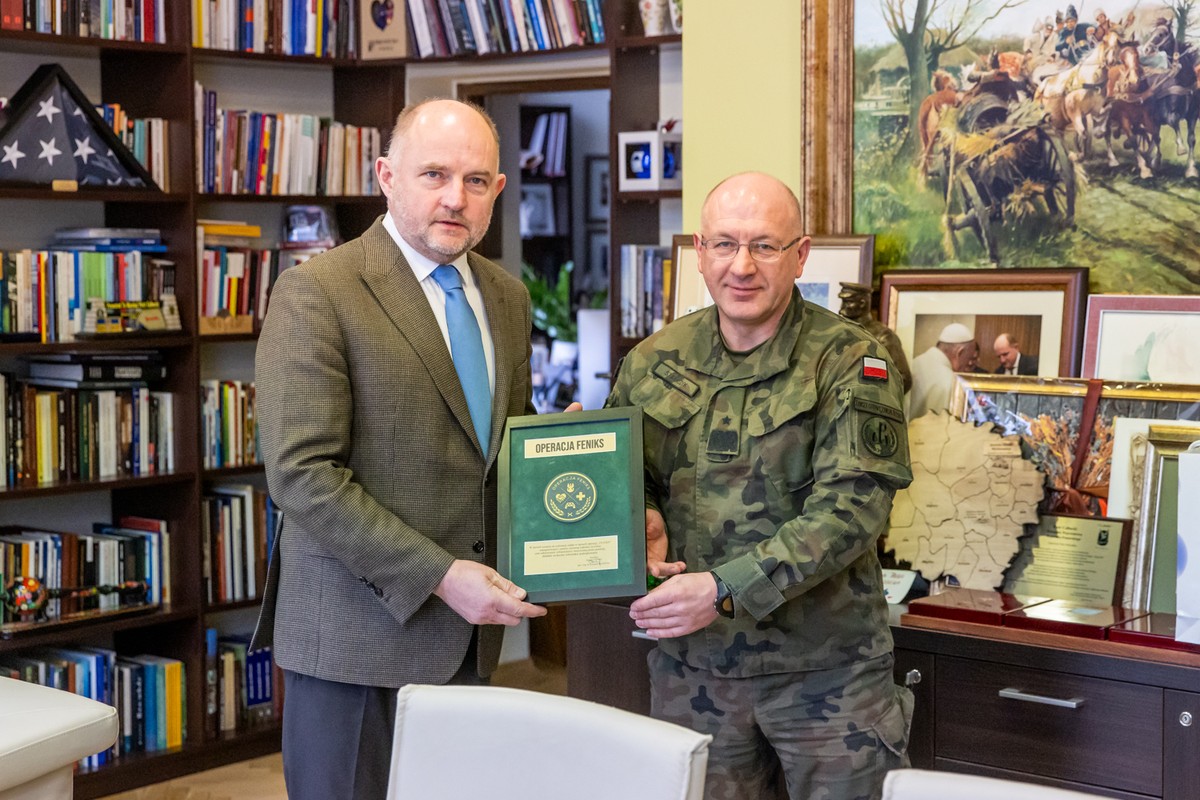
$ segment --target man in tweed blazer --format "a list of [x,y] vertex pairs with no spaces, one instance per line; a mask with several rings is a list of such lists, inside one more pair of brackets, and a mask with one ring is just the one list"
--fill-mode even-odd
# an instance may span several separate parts
[[[279,275],[255,355],[259,432],[270,493],[285,515],[275,545],[255,645],[270,644],[285,676],[284,768],[290,798],[383,798],[387,780],[396,688],[409,683],[481,682],[497,664],[504,626],[546,611],[523,601],[526,592],[495,572],[496,458],[505,417],[533,413],[530,370],[530,297],[521,283],[495,264],[468,251],[484,235],[505,177],[498,172],[498,139],[494,125],[480,109],[453,100],[432,100],[401,112],[386,156],[375,165],[389,210],[360,237]],[[493,396],[490,441],[480,442],[451,356],[443,290],[430,274],[442,263],[455,266],[481,329]]]

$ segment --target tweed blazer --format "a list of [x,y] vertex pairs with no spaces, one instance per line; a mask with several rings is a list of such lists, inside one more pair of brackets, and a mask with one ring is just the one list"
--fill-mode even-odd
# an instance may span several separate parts
[[[432,593],[455,558],[495,564],[496,457],[506,417],[532,413],[530,366],[531,301],[523,284],[494,263],[470,253],[467,259],[482,292],[495,350],[495,383],[489,457],[483,457],[448,348],[424,292],[380,218],[360,237],[279,275],[256,351],[256,385],[259,434],[270,494],[284,515],[276,540],[254,644],[273,644],[276,661],[286,669],[329,680],[390,688],[414,682],[444,683],[459,669],[473,628]],[[489,675],[498,661],[503,626],[480,626],[478,654],[479,674]]]

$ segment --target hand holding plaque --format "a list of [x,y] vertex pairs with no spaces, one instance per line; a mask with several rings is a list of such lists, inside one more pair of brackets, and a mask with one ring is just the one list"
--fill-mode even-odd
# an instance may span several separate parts
[[646,590],[646,549],[642,449],[642,414],[638,407],[509,418],[499,456],[498,571],[528,591],[528,602],[545,603],[641,596]]

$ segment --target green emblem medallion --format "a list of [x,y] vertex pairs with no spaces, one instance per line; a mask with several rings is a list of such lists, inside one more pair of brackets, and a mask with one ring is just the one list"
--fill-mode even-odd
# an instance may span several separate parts
[[586,517],[595,507],[597,491],[595,485],[591,479],[579,472],[566,472],[552,479],[547,486],[544,495],[545,507],[550,516],[561,522],[576,522]]

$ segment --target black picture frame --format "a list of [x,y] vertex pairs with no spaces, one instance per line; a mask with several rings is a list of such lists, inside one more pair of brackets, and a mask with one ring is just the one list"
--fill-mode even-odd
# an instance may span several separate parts
[[527,601],[540,604],[631,598],[646,594],[645,513],[641,408],[629,407],[508,418],[498,461],[497,570],[528,592]]
[[609,163],[607,155],[586,155],[585,160],[585,191],[586,195],[585,218],[587,223],[606,223],[610,217],[610,201],[611,193]]

